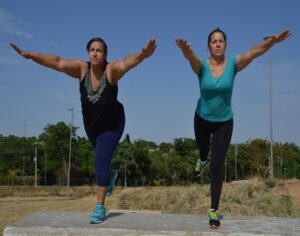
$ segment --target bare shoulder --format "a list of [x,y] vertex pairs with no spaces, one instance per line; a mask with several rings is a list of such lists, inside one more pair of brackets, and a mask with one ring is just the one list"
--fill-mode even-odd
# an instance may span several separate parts
[[250,64],[253,59],[252,54],[251,56],[251,52],[248,51],[242,54],[238,55],[237,56],[236,62],[237,68],[237,70],[240,71],[242,70]]
[[117,84],[116,73],[116,64],[115,66],[116,61],[115,61],[108,63],[106,67],[106,74],[108,82],[112,85],[113,85]]
[[76,66],[80,68],[81,70],[86,68],[88,66],[87,62],[84,61],[79,59],[76,59],[72,61],[76,64]]
[[116,60],[109,62],[107,65],[107,70],[114,71],[114,70],[118,70],[118,66],[119,67],[122,60]]
[[76,60],[76,63],[80,69],[80,80],[84,80],[83,79],[85,76],[88,70],[88,63],[84,61],[80,60]]

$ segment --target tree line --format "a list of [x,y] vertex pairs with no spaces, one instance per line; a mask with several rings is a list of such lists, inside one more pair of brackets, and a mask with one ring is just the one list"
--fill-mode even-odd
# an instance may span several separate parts
[[[56,184],[63,186],[67,184],[68,176],[69,157],[71,157],[70,174],[70,185],[94,184],[94,150],[87,139],[76,135],[77,126],[71,128],[63,122],[52,125],[48,124],[38,137],[28,137],[6,136],[0,135],[0,184],[4,185],[11,184],[33,184],[35,172],[38,177],[38,185],[52,185]],[[113,156],[112,166],[119,171],[118,185],[128,186],[185,184],[196,183],[209,183],[209,173],[208,169],[198,180],[190,178],[199,156],[196,141],[190,138],[175,138],[173,143],[157,143],[140,139],[132,141],[127,133],[119,144]],[[269,163],[270,143],[263,139],[256,139],[238,144],[231,144],[226,159],[224,181],[229,181],[245,179],[255,176],[267,178],[269,174]],[[275,143],[273,145],[273,169],[274,177],[283,179],[288,178],[300,178],[300,148],[293,143]],[[70,141],[71,139],[71,154],[70,152]],[[35,166],[35,156],[37,161]]]

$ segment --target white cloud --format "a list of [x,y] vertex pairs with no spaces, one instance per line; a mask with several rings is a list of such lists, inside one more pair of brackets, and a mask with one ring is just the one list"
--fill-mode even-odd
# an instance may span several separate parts
[[16,23],[14,19],[15,17],[8,12],[3,9],[0,8],[0,32],[4,33],[11,34],[24,37],[28,39],[32,38],[32,34],[28,32],[21,30],[17,23]]

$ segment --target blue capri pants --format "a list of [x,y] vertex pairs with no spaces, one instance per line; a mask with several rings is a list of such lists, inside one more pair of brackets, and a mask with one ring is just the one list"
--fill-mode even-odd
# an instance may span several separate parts
[[95,169],[96,178],[96,182],[98,186],[106,187],[108,186],[110,182],[111,172],[111,163],[112,157],[117,145],[118,144],[120,140],[124,130],[125,122],[122,122],[121,124],[117,126],[113,129],[106,131],[100,134],[96,137],[96,147],[94,163]]

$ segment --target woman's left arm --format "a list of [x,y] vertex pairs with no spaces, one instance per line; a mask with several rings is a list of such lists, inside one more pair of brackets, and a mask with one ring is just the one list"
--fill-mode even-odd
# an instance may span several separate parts
[[111,62],[108,66],[109,67],[110,75],[110,79],[111,79],[113,83],[115,83],[120,79],[121,79],[123,75],[131,69],[139,64],[145,59],[151,56],[154,52],[156,48],[156,43],[155,39],[150,39],[152,40],[149,40],[146,46],[142,48],[143,49],[139,52],[125,57],[124,59]]
[[237,56],[237,70],[240,71],[250,64],[255,58],[263,54],[271,48],[274,44],[282,42],[292,34],[289,30],[284,31],[278,35],[274,35],[264,38],[264,41],[256,45],[248,51],[243,54]]

